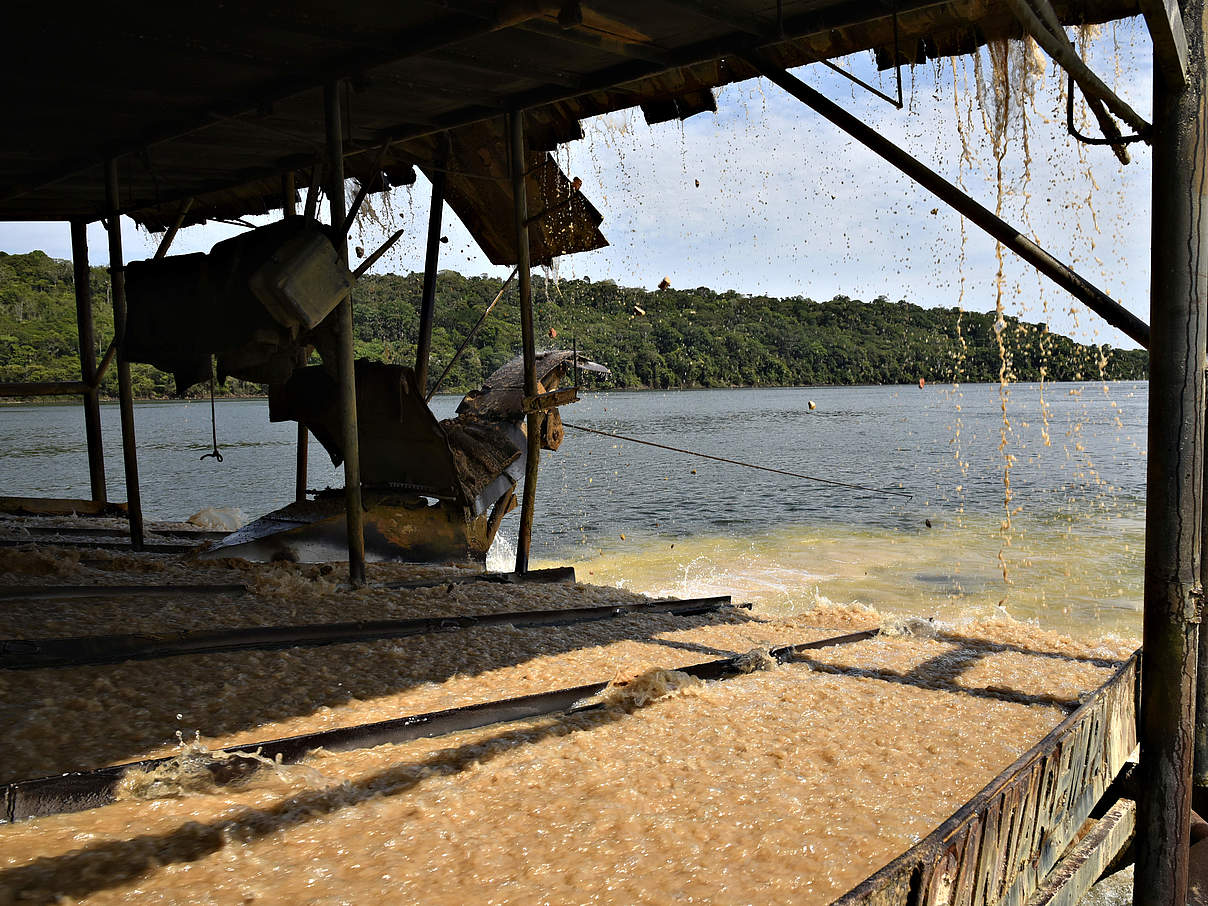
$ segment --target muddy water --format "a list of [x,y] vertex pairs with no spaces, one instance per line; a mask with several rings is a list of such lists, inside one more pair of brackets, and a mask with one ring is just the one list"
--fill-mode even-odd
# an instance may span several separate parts
[[[361,752],[313,756],[303,765],[264,774],[247,789],[116,804],[102,809],[0,829],[0,890],[12,901],[19,890],[39,902],[58,892],[90,902],[177,902],[203,895],[216,901],[364,902],[376,897],[399,902],[736,902],[787,897],[802,903],[826,903],[923,835],[1060,720],[1070,703],[1022,703],[1006,694],[1014,668],[984,661],[979,681],[996,686],[999,695],[971,695],[951,687],[948,654],[995,636],[993,627],[981,626],[962,641],[893,636],[831,650],[822,669],[794,665],[714,683],[666,682],[674,691],[649,701],[631,677],[603,712],[537,721]],[[1052,635],[1039,640],[1032,664],[1065,663],[1051,653],[1076,650],[1069,640]],[[1102,681],[1107,665],[1071,678],[1071,688]],[[872,664],[885,676],[861,675]]]
[[[739,611],[688,618],[647,615],[569,627],[454,632],[380,643],[223,655],[39,672],[0,674],[0,716],[13,731],[3,736],[0,760],[12,778],[176,752],[172,739],[200,734],[186,766],[205,761],[204,749],[484,701],[596,680],[614,681],[601,710],[499,726],[432,740],[342,754],[314,753],[300,765],[264,768],[238,788],[214,788],[203,771],[127,777],[122,801],[100,809],[0,827],[0,902],[367,902],[745,902],[753,898],[827,903],[924,835],[1063,718],[1131,649],[1127,639],[1085,641],[999,616],[958,623],[884,616],[861,604],[835,604],[815,595],[805,612]],[[255,591],[247,597],[36,606],[10,601],[3,618],[6,631],[31,636],[87,624],[84,611],[94,615],[93,631],[156,623],[195,629],[242,610],[241,619],[426,614],[584,606],[636,596],[601,586],[448,584],[429,589],[348,589],[319,567],[217,563],[196,574],[170,558],[87,555],[47,548],[0,556],[4,582],[242,581]],[[698,683],[668,668],[878,626],[884,633],[872,640],[809,651],[800,663],[712,683]],[[375,568],[378,583],[409,576],[408,568]]]

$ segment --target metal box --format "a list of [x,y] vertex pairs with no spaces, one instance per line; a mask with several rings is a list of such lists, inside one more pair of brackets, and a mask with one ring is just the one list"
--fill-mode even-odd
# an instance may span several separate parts
[[326,317],[352,288],[355,278],[326,235],[315,230],[306,230],[293,236],[280,245],[249,278],[249,287],[273,318],[283,325],[293,328],[311,329]]

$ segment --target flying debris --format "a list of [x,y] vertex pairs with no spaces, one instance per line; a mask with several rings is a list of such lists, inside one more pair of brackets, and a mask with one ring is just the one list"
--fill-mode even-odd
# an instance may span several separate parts
[[665,276],[658,285],[658,289],[661,291],[665,291],[671,288],[671,283],[669,277]]
[[815,401],[811,400],[808,401],[808,406],[809,410],[814,410],[816,409],[816,405]]

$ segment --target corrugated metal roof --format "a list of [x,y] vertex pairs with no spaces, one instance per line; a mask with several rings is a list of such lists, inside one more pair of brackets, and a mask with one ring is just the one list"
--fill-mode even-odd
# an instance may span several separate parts
[[[103,160],[118,154],[123,210],[155,230],[172,221],[182,200],[195,198],[189,221],[261,213],[281,206],[281,174],[291,170],[305,187],[324,142],[321,85],[331,78],[347,79],[345,132],[349,174],[367,179],[382,143],[392,140],[383,168],[396,173],[407,164],[434,167],[438,134],[448,132],[455,154],[449,200],[493,260],[506,263],[514,255],[502,206],[511,204],[498,122],[508,109],[525,108],[531,148],[544,151],[578,136],[582,117],[639,105],[662,117],[709,109],[710,89],[756,75],[736,54],[757,47],[786,67],[871,49],[885,65],[969,51],[988,40],[1020,33],[1006,5],[986,0],[783,0],[780,20],[774,0],[595,0],[580,5],[543,2],[319,0],[238,4],[214,0],[185,4],[112,3],[71,6],[71,23],[46,14],[44,4],[15,0],[5,9],[10,31],[29,52],[3,55],[0,72],[10,89],[0,147],[0,220],[99,219],[104,209]],[[1054,4],[1066,22],[1099,22],[1136,14],[1136,0],[1070,0]],[[575,225],[568,249],[599,245],[599,214],[581,198],[566,206]],[[530,207],[536,211],[566,195],[565,178],[550,169],[552,197],[530,184]],[[565,225],[542,237],[537,260],[557,253]]]

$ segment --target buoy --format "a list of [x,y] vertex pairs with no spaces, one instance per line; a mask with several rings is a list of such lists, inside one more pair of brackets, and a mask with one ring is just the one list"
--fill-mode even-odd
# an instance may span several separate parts
[[808,407],[811,411],[812,410],[816,409],[816,405],[815,401],[809,399],[808,403]]

